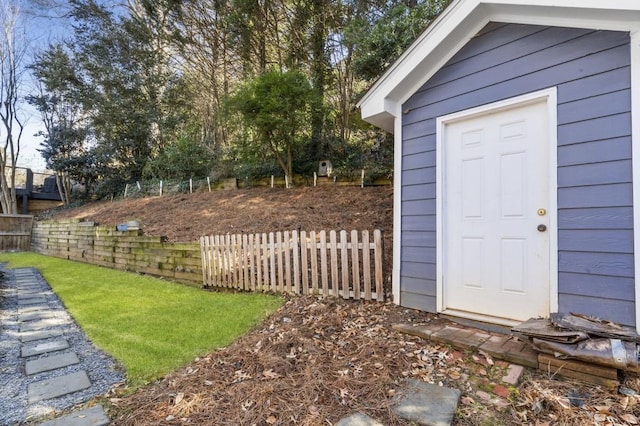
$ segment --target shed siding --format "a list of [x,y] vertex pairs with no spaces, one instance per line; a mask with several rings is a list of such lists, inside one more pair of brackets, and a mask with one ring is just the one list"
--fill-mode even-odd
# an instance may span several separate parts
[[402,305],[434,312],[436,308],[436,151],[436,118],[445,115],[554,86],[558,88],[558,220],[559,306],[561,311],[573,311],[596,315],[629,325],[635,325],[633,265],[632,186],[631,153],[630,39],[629,33],[566,28],[494,23],[489,25],[476,36],[403,105],[402,193],[400,296]]

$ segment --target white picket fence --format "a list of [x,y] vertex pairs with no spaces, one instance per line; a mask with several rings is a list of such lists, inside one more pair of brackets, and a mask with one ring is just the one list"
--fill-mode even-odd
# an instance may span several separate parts
[[290,231],[265,233],[204,236],[200,238],[204,287],[219,287],[255,291],[269,291],[277,293],[330,295],[347,298],[383,301],[384,297],[382,264],[383,260],[382,234],[380,230],[373,231],[372,240],[369,231],[338,231],[321,232]]

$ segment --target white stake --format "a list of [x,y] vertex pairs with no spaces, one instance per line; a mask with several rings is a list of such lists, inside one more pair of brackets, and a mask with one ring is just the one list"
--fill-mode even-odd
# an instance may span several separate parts
[[285,174],[285,188],[287,188],[288,190],[289,186],[288,175]]
[[189,181],[190,189],[190,193],[194,192],[193,191],[193,182],[191,177]]
[[274,175],[271,175],[271,188],[275,187],[274,186]]
[[163,180],[160,180],[159,195],[162,196],[163,194]]
[[364,181],[365,175],[365,171],[366,170],[362,169],[361,174],[361,188],[364,188]]
[[127,198],[128,190],[128,184],[126,184],[125,187],[124,198]]
[[317,185],[317,174],[318,173],[314,172],[314,185],[312,186],[316,187]]
[[208,191],[211,192],[211,189],[210,178],[208,175],[207,178]]

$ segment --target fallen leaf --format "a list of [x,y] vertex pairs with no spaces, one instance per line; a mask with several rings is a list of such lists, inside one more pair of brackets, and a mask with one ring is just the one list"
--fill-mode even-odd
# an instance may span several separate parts
[[267,379],[275,379],[281,377],[281,375],[275,372],[271,369],[270,369],[262,372],[263,377]]
[[607,416],[606,415],[601,413],[598,413],[594,415],[594,420],[597,422],[602,422],[606,421]]
[[636,425],[639,423],[638,419],[635,415],[628,413],[629,414],[624,414],[619,417],[624,421],[629,424]]
[[609,406],[594,406],[594,407],[599,413],[604,414],[610,415],[614,413],[611,412],[611,407]]
[[276,416],[270,415],[266,420],[267,423],[270,424],[275,424],[277,420]]
[[174,405],[178,405],[184,398],[184,393],[179,393],[175,396],[174,401]]
[[461,398],[460,401],[463,405],[471,405],[475,403],[475,400],[472,398],[468,396],[465,396]]
[[319,411],[318,407],[317,407],[314,405],[310,405],[308,408],[308,410],[310,413],[311,414],[315,416],[315,415],[319,415],[320,412]]

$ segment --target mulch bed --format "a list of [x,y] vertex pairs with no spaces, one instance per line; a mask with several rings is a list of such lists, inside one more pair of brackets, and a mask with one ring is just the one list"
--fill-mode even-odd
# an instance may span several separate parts
[[[400,390],[405,378],[414,378],[459,389],[463,392],[455,424],[533,424],[537,425],[632,424],[640,417],[640,396],[622,394],[570,381],[563,382],[534,371],[526,372],[519,387],[511,387],[500,381],[509,365],[480,352],[463,352],[398,332],[390,326],[395,323],[424,323],[443,320],[434,315],[399,307],[390,303],[358,302],[309,296],[291,299],[264,323],[229,346],[197,359],[187,366],[127,396],[112,395],[107,401],[113,424],[121,425],[158,424],[272,425],[330,425],[353,413],[362,412],[387,425],[412,424],[395,416],[391,408],[394,395]],[[640,381],[634,376],[627,379],[627,386],[637,389]]]

